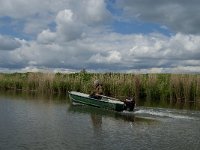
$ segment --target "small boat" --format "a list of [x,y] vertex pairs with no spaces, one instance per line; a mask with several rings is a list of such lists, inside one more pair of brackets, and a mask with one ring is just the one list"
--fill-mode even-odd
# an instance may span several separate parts
[[117,111],[122,111],[126,110],[133,111],[133,110],[135,106],[135,101],[133,100],[127,99],[123,101],[121,101],[118,99],[101,95],[101,99],[97,99],[90,97],[91,96],[87,94],[74,91],[68,92],[69,94],[69,98],[70,98],[72,102],[86,104],[86,105],[90,105],[96,107],[112,110]]

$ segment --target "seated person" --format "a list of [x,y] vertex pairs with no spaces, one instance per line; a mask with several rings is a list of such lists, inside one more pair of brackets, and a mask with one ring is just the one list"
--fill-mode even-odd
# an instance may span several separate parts
[[94,83],[93,91],[91,92],[90,97],[93,98],[97,99],[101,99],[103,97],[101,95],[103,94],[102,85],[103,84],[100,84],[99,80],[95,80]]

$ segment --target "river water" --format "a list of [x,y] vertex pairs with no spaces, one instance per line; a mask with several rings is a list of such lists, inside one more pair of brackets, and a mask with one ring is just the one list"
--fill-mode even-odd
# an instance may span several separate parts
[[90,150],[101,150],[105,149],[126,150],[132,149],[141,150],[169,150],[200,150],[200,111],[155,108],[149,107],[137,107],[138,110],[134,112],[126,112],[118,113],[82,105],[72,105],[66,97],[59,97],[25,96],[15,95],[0,95],[0,150],[36,150],[51,149],[62,150],[66,149],[73,150],[83,149]]

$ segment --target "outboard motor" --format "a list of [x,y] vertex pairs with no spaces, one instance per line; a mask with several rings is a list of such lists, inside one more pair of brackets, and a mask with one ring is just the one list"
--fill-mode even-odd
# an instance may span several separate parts
[[135,100],[131,98],[128,99],[128,98],[124,100],[125,110],[132,111],[134,110],[135,104]]

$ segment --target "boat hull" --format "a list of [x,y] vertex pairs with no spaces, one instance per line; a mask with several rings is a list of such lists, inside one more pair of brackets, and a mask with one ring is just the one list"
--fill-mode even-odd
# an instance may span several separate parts
[[125,108],[124,103],[120,101],[112,100],[108,98],[104,98],[104,96],[101,100],[92,98],[87,94],[71,91],[73,92],[69,92],[69,96],[72,102],[80,103],[93,106],[96,107],[112,110],[117,111],[123,111]]

